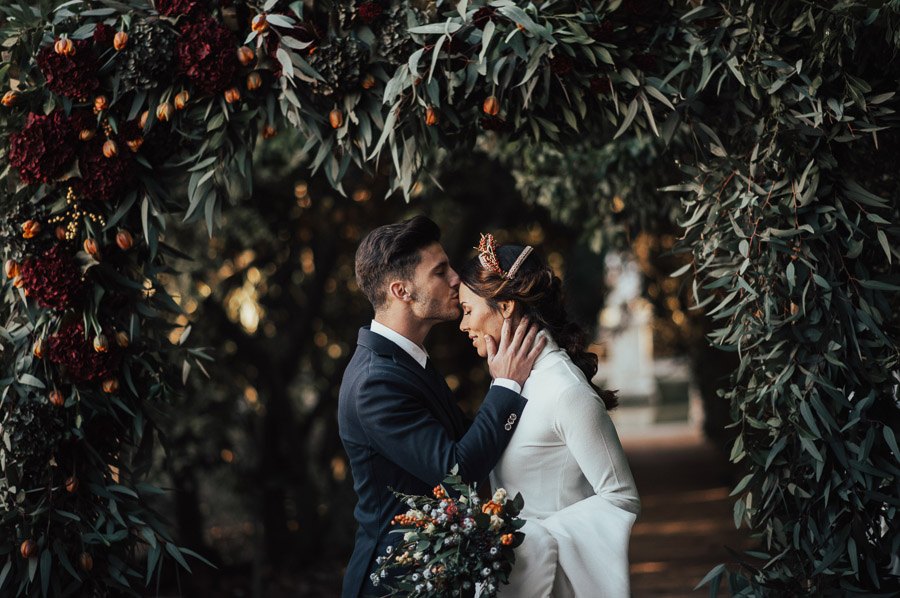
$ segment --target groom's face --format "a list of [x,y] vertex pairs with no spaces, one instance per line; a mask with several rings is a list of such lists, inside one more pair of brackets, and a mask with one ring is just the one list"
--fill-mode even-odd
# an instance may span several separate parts
[[457,274],[450,266],[448,258],[440,243],[435,243],[420,250],[421,260],[415,270],[410,291],[412,298],[411,309],[420,320],[443,321],[452,321],[459,317],[458,291],[459,287],[459,278]]

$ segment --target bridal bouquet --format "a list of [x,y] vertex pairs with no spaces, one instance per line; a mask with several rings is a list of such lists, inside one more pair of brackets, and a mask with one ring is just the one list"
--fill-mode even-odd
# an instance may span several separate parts
[[520,493],[511,500],[504,489],[498,489],[489,501],[483,503],[477,494],[476,487],[464,484],[459,476],[451,475],[433,490],[433,497],[398,494],[410,508],[407,512],[395,517],[393,523],[397,527],[391,532],[403,534],[403,541],[396,546],[389,547],[386,554],[377,558],[378,569],[370,576],[374,585],[384,588],[386,596],[437,597],[473,596],[477,584],[481,597],[495,597],[501,584],[507,583],[515,558],[514,549],[522,543],[525,534],[519,530],[526,522],[518,517],[524,503]]

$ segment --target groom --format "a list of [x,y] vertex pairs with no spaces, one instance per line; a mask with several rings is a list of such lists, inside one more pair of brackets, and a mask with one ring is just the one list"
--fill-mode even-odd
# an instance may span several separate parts
[[435,324],[459,318],[458,293],[459,280],[439,242],[440,230],[429,218],[419,216],[403,222],[379,227],[365,236],[356,253],[356,276],[358,284],[376,311],[371,325],[360,329],[357,349],[344,374],[340,391],[338,412],[340,435],[349,459],[358,501],[354,514],[359,525],[355,545],[344,579],[342,598],[355,598],[376,593],[370,579],[377,557],[397,540],[389,532],[391,519],[405,508],[390,489],[407,494],[428,494],[456,464],[460,474],[468,484],[485,479],[507,445],[527,401],[518,394],[544,344],[543,338],[535,342],[537,326],[526,331],[527,321],[513,331],[505,325],[498,347],[490,336],[487,340],[489,369],[494,381],[473,423],[467,422],[441,375],[435,370],[422,343]]

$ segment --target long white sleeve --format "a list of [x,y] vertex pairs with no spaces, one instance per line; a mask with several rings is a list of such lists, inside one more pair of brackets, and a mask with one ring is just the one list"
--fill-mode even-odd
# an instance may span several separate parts
[[613,423],[603,403],[587,385],[575,384],[559,393],[555,414],[553,429],[566,446],[596,494],[618,507],[630,513],[639,514],[640,504],[635,482]]

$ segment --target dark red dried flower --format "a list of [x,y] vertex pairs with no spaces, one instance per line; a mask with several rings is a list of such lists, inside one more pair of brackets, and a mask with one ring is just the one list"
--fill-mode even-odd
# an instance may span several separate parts
[[72,306],[80,299],[84,285],[77,265],[65,246],[56,243],[39,257],[31,257],[25,260],[21,267],[21,274],[24,288],[30,297],[34,298],[41,307],[62,310]]
[[176,49],[176,53],[180,71],[184,74],[199,88],[208,93],[216,93],[225,89],[229,84],[238,65],[236,51],[237,41],[232,32],[211,18],[204,18],[196,22],[189,23],[182,28]]
[[156,7],[159,14],[169,17],[177,17],[181,15],[187,16],[191,18],[198,17],[204,8],[204,3],[193,0],[156,0]]
[[10,135],[9,161],[18,171],[22,180],[26,183],[42,182],[49,183],[63,174],[75,156],[73,131],[62,110],[57,110],[49,115],[29,114],[23,129]]
[[477,28],[482,29],[486,26],[488,21],[495,21],[496,8],[489,6],[483,6],[476,11],[473,16],[473,23]]
[[609,42],[613,41],[614,25],[611,20],[607,19],[598,25],[591,28],[589,34],[592,39],[599,42]]
[[571,73],[574,68],[574,61],[568,56],[561,53],[557,53],[549,61],[550,68],[553,73],[560,77],[563,77]]
[[69,118],[69,125],[72,132],[76,137],[82,132],[80,131],[87,129],[94,130],[98,128],[97,117],[88,109],[74,109]]
[[97,23],[97,26],[94,30],[94,45],[95,45],[102,50],[104,50],[112,45],[113,40],[116,36],[116,30],[105,23]]
[[357,10],[360,17],[365,23],[370,24],[377,20],[384,12],[383,6],[378,2],[369,0],[360,4]]
[[655,55],[648,53],[634,54],[631,58],[632,63],[642,71],[652,71],[656,69],[657,63],[657,59]]
[[612,85],[609,77],[603,76],[596,77],[593,77],[590,81],[590,88],[593,94],[609,94],[612,90]]
[[99,86],[97,60],[91,48],[92,42],[88,40],[74,40],[75,53],[69,56],[56,53],[52,44],[43,47],[39,50],[36,60],[50,90],[59,95],[81,101],[85,101]]
[[[69,380],[73,382],[83,382],[107,379],[115,375],[120,359],[120,353],[111,347],[107,353],[100,353],[94,350],[92,344],[92,339],[86,339],[83,320],[79,317],[60,328],[56,334],[50,336],[48,340],[48,356],[50,361],[63,368]],[[104,334],[111,338],[111,331],[104,330]]]
[[101,135],[97,135],[93,140],[85,144],[79,155],[79,168],[81,177],[73,181],[72,186],[74,191],[85,200],[102,201],[112,201],[134,180],[135,171],[131,152],[126,150],[125,140],[120,137],[114,139],[121,149],[116,155],[110,158],[105,157],[102,150],[105,140]]
[[93,43],[102,50],[112,46],[114,38],[116,32],[114,28],[103,23],[98,23],[93,34]]

